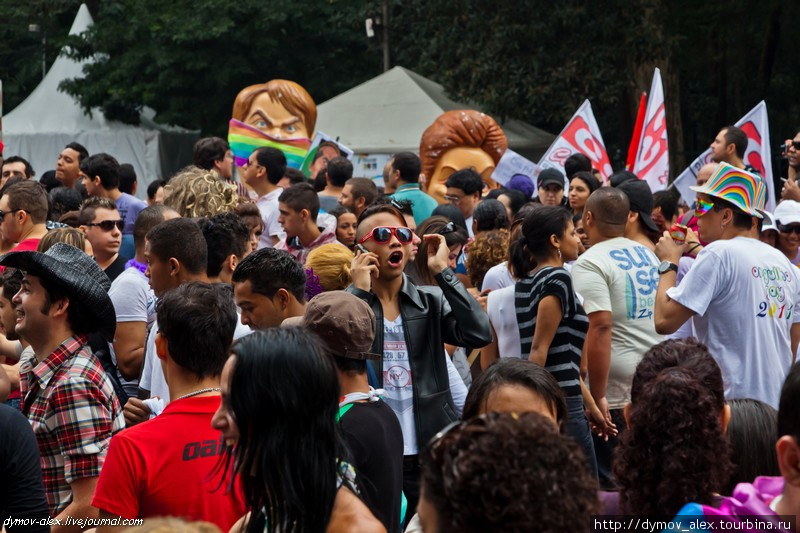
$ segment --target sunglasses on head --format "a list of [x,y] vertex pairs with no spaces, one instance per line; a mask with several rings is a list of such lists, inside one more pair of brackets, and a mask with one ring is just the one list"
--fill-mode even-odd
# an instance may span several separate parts
[[791,225],[786,225],[778,223],[777,226],[780,232],[788,234],[794,232],[800,236],[800,225],[793,224]]
[[406,227],[390,226],[378,226],[364,236],[359,240],[359,244],[362,244],[371,238],[377,243],[382,244],[389,243],[393,234],[401,244],[407,244],[412,241],[413,235],[410,229]]
[[699,199],[698,198],[697,203],[695,210],[696,217],[701,217],[708,213],[714,206],[714,202],[709,202]]
[[125,224],[124,220],[120,219],[121,220],[106,220],[101,222],[93,223],[89,223],[85,225],[90,226],[95,226],[100,227],[101,230],[108,232],[112,231],[115,227],[121,231],[123,230]]
[[444,226],[439,230],[436,233],[440,235],[445,235],[454,232],[456,229],[454,223],[451,221]]
[[442,197],[447,201],[457,206],[460,202],[464,197],[465,196],[445,195]]

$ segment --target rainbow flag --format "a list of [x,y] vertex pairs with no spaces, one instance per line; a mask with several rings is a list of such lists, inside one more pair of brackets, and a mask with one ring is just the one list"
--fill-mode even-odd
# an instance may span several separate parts
[[249,157],[255,149],[266,147],[276,148],[285,154],[288,167],[300,169],[302,166],[311,145],[311,140],[307,138],[277,139],[255,128],[235,119],[231,119],[229,125],[228,142],[235,158],[236,165],[242,168],[247,162]]

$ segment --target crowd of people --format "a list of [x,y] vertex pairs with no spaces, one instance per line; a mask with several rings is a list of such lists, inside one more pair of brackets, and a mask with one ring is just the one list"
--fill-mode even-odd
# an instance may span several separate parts
[[724,530],[757,514],[770,524],[750,530],[796,530],[781,520],[800,511],[800,371],[795,364],[800,338],[800,132],[788,145],[789,172],[775,212],[768,212],[765,179],[742,161],[748,138],[732,125],[716,135],[711,162],[698,173],[694,204],[684,205],[675,190],[657,192],[626,170],[604,180],[580,152],[535,177],[520,175],[492,188],[475,168],[454,169],[442,184],[441,199],[425,192],[425,165],[415,153],[399,152],[386,163],[380,188],[372,179],[354,176],[353,166],[332,141],[321,144],[308,177],[288,165],[283,151],[257,147],[237,173],[227,141],[212,136],[196,142],[192,164],[168,179],[148,184],[146,202],[135,197],[138,181],[130,166],[71,142],[58,157],[55,171],[35,180],[31,164],[16,155],[3,160],[0,182],[0,473],[0,528],[9,531],[107,531],[133,525],[137,531],[270,532],[386,532],[585,531],[605,529],[605,516],[706,517],[706,531]]

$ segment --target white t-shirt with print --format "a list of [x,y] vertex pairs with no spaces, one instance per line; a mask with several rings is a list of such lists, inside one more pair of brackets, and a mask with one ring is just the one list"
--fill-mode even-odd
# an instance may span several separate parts
[[800,291],[799,270],[778,250],[755,239],[743,237],[713,242],[702,250],[679,286],[667,290],[667,296],[695,312],[693,323],[695,334],[707,346],[722,370],[726,399],[753,398],[778,407],[781,387],[792,362],[790,329],[793,323],[800,322]]
[[[385,393],[382,398],[393,410],[397,416],[402,429],[404,444],[404,455],[416,455],[419,450],[414,416],[413,399],[413,378],[404,333],[404,328],[401,315],[396,320],[390,321],[384,318],[383,386]],[[450,390],[458,416],[461,416],[467,393],[467,389],[446,351],[442,348],[443,356],[446,360]]]
[[618,237],[595,244],[577,259],[571,270],[575,290],[583,299],[583,305],[587,314],[602,311],[610,311],[612,315],[611,357],[606,396],[610,409],[622,409],[630,400],[630,387],[636,366],[646,351],[664,339],[656,333],[653,320],[656,292],[659,279],[658,270],[659,261],[653,252],[644,246],[624,237]]

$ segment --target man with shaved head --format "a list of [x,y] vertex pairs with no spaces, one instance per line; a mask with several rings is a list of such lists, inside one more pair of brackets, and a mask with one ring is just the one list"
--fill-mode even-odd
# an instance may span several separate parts
[[[712,175],[718,164],[712,162],[704,165],[700,168],[696,176],[696,186],[700,187],[704,185]],[[696,233],[698,232],[698,221],[694,209],[690,209],[679,219],[679,223],[689,227]]]
[[[572,269],[575,290],[584,300],[583,304],[590,320],[585,345],[588,367],[590,392],[608,425],[615,424],[620,432],[624,429],[623,407],[630,402],[630,389],[635,368],[644,353],[663,338],[655,332],[653,316],[658,279],[658,260],[653,252],[643,245],[624,237],[630,206],[627,195],[617,188],[607,187],[596,191],[589,197],[583,213],[583,224],[592,247],[579,257]],[[600,480],[602,487],[611,487],[611,457],[618,438],[611,437],[606,441],[595,437],[595,444]]]
[[700,187],[704,185],[712,175],[718,164],[711,162],[703,165],[698,172],[696,178],[696,186]]

